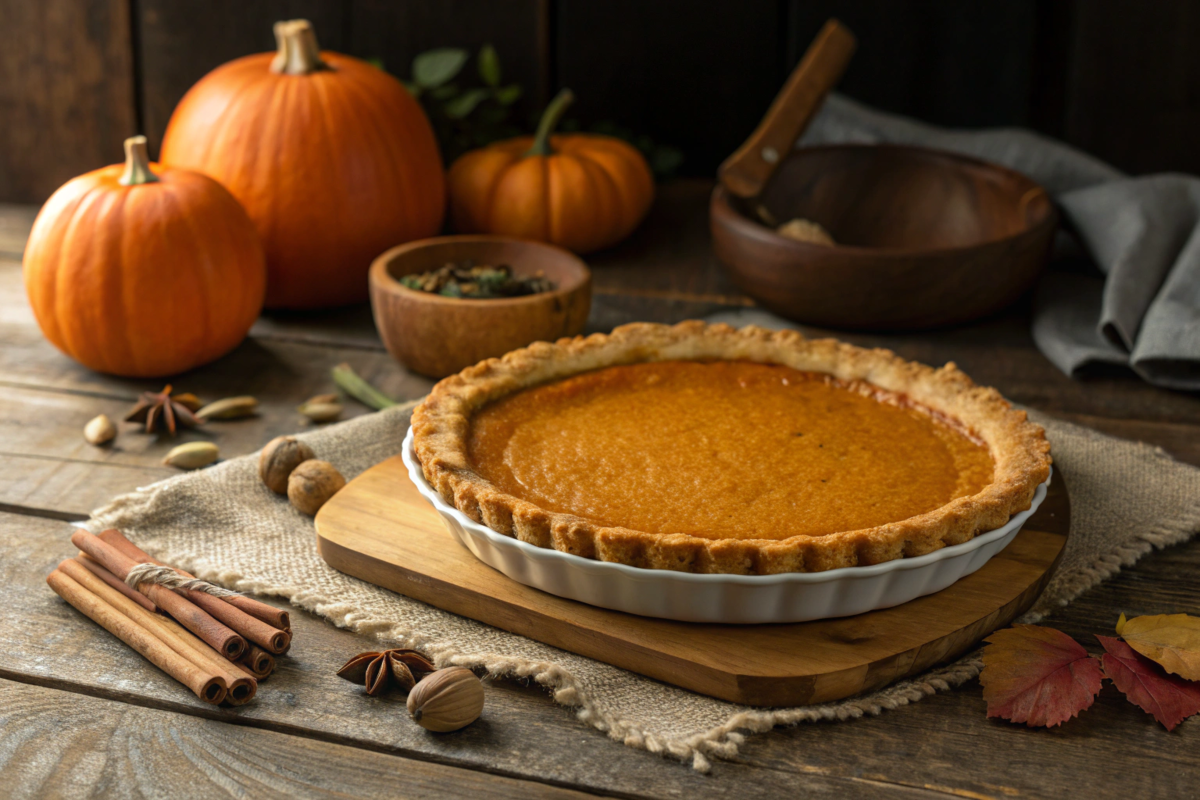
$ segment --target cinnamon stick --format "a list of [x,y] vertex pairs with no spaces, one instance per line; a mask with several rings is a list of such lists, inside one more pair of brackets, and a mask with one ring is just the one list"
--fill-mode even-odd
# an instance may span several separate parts
[[133,621],[145,628],[178,654],[201,669],[217,675],[224,681],[227,689],[224,701],[233,705],[241,705],[253,698],[257,689],[257,681],[243,669],[221,657],[217,652],[167,617],[147,611],[106,583],[76,560],[66,560],[59,564],[59,570]]
[[157,607],[143,595],[127,585],[102,565],[85,554],[81,553],[76,559],[80,564],[108,585],[145,609],[150,612],[157,612]]
[[192,691],[203,701],[217,705],[224,699],[228,689],[225,683],[218,675],[203,670],[171,649],[148,630],[124,615],[57,568],[47,578],[47,582],[58,595],[86,616],[93,620]]
[[[177,592],[245,638],[276,654],[282,654],[290,648],[291,632],[282,631],[259,619],[250,615],[228,602],[235,599],[218,597],[201,591],[181,589]],[[138,563],[151,563],[167,566],[149,556],[115,529],[109,529],[99,535],[102,540]],[[178,574],[190,578],[195,576],[172,567]]]
[[[178,622],[214,648],[228,659],[235,660],[245,650],[246,642],[241,636],[182,596],[160,585],[143,582],[136,587],[157,606],[171,615]],[[100,563],[120,579],[124,580],[136,562],[95,536],[84,531],[75,531],[70,540],[75,546]]]
[[[290,616],[286,610],[276,608],[253,598],[240,595],[222,598],[226,602],[275,628],[286,631],[290,634]],[[163,566],[171,566],[152,558],[123,535],[118,529],[107,529],[96,536],[139,563],[153,563]],[[189,578],[195,578],[192,574],[178,568],[172,567],[179,574]]]
[[239,664],[247,670],[257,679],[262,680],[269,676],[275,670],[276,662],[272,655],[264,650],[254,645],[250,645],[245,653],[239,658]]
[[229,604],[222,598],[196,590],[180,589],[180,593],[194,604],[222,622],[248,640],[273,653],[282,654],[289,648],[291,637],[289,633],[275,628]]

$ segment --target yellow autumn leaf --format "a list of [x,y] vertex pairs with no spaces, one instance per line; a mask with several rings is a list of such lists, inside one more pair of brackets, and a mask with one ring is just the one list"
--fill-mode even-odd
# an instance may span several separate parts
[[1191,681],[1200,680],[1200,618],[1182,614],[1135,617],[1118,623],[1118,633],[1133,649],[1162,666],[1167,671]]

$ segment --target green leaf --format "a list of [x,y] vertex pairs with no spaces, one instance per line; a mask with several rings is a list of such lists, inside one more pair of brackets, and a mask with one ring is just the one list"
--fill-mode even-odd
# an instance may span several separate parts
[[413,78],[418,85],[427,88],[434,88],[447,82],[456,76],[467,61],[468,55],[465,50],[456,48],[440,48],[417,55],[413,63]]
[[401,81],[405,87],[414,98],[420,97],[422,93],[422,88],[413,82],[405,81]]
[[443,108],[448,117],[455,119],[462,119],[468,115],[484,100],[490,96],[490,92],[485,89],[476,88],[469,90],[445,103]]
[[667,146],[657,146],[652,150],[649,160],[652,172],[656,178],[661,179],[672,176],[683,163],[684,156],[681,150]]
[[381,58],[377,57],[367,58],[367,62],[373,66],[382,71],[386,71],[385,68],[384,63]]
[[431,90],[430,96],[438,100],[446,100],[455,96],[459,91],[459,86],[455,83],[448,83]]
[[485,44],[481,49],[478,58],[478,68],[480,76],[487,86],[497,87],[501,79],[501,68],[495,48],[490,44]]
[[595,123],[589,128],[591,132],[603,135],[610,136],[628,141],[630,136],[630,132],[611,120],[603,120]]
[[496,89],[494,95],[497,102],[504,106],[510,105],[518,100],[522,94],[522,87],[518,84],[513,84]]
[[371,408],[377,410],[397,405],[397,401],[389,397],[360,377],[355,372],[348,364],[343,363],[332,368],[331,373],[334,382],[342,391]]
[[498,106],[491,105],[483,107],[476,116],[481,124],[488,126],[494,126],[504,122],[508,114],[508,109]]

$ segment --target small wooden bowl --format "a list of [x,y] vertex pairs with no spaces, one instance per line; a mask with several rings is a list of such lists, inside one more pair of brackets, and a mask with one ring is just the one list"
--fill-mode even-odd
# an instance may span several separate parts
[[796,150],[779,169],[760,201],[780,223],[799,217],[821,224],[839,245],[823,246],[784,238],[751,217],[752,210],[719,186],[711,198],[710,217],[715,252],[741,288],[763,306],[794,321],[835,328],[870,330],[914,330],[960,323],[991,314],[1012,303],[1033,284],[1047,257],[1057,224],[1057,211],[1044,189],[1025,176],[1006,168],[951,153],[897,145],[831,145]]
[[[588,317],[591,300],[591,274],[584,262],[566,250],[545,243],[482,235],[431,238],[397,246],[377,257],[370,268],[370,292],[375,324],[389,353],[413,371],[434,378],[446,377],[487,358],[496,357],[539,340],[551,341],[580,333]],[[555,291],[504,299],[459,299],[408,289],[398,282],[400,277],[468,260],[478,265],[509,265],[517,276],[531,276],[540,271],[557,286]]]

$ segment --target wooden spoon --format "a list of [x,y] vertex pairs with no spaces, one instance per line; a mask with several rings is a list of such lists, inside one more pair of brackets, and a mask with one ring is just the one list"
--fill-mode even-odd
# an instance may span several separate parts
[[775,99],[757,128],[739,149],[721,164],[718,171],[718,178],[729,193],[747,200],[766,224],[774,228],[778,224],[764,206],[755,202],[822,104],[826,96],[843,74],[858,44],[852,33],[835,19],[830,19],[821,30]]

